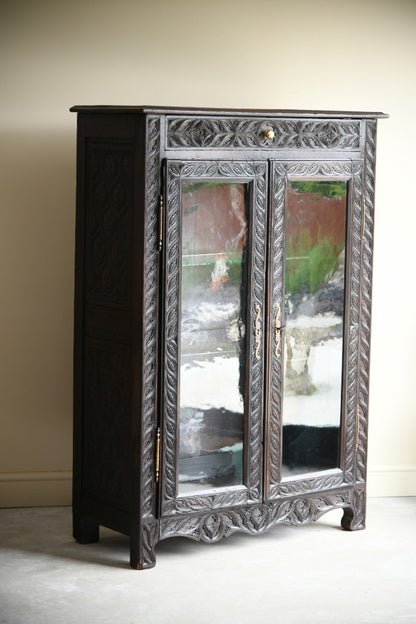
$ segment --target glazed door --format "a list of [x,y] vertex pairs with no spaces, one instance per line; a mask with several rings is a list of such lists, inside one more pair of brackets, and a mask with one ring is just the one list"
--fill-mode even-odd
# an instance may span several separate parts
[[262,501],[263,449],[263,405],[265,334],[265,292],[267,193],[267,162],[168,161],[165,168],[166,190],[164,265],[163,416],[162,426],[161,499],[161,516],[253,503]]
[[269,286],[271,303],[268,321],[272,338],[269,350],[265,490],[268,499],[351,484],[353,479],[353,456],[356,392],[357,312],[359,308],[358,275],[352,268],[359,264],[363,218],[362,195],[362,161],[328,162],[308,162],[275,162],[272,166],[272,213],[270,233],[271,267]]

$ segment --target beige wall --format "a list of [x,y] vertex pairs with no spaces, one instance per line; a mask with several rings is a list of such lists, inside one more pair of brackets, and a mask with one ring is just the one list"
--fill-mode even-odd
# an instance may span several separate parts
[[416,215],[414,169],[415,137],[416,3],[412,0],[287,1],[273,0],[154,0],[147,2],[136,0],[2,0],[0,11],[0,99],[1,103],[0,204],[0,505],[70,504],[72,428],[72,329],[75,163],[75,116],[68,112],[69,105],[109,103],[228,107],[307,108],[386,111],[392,118],[379,122],[371,380],[369,493],[375,495],[416,494],[416,344],[414,331]]

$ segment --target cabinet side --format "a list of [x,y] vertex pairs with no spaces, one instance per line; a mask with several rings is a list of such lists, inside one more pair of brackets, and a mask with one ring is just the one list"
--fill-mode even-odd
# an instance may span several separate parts
[[140,124],[137,116],[79,114],[77,140],[77,210],[76,233],[74,350],[74,481],[73,492],[74,536],[81,542],[97,540],[99,523],[129,535],[133,508],[132,491],[138,488],[132,468],[134,451],[139,445],[139,413],[133,417],[134,399],[141,392],[136,387],[141,377],[133,374],[140,365],[135,362],[142,350],[138,346],[141,337],[132,318],[140,314],[137,277],[143,245],[138,238],[141,229],[138,224],[136,183],[140,137]]

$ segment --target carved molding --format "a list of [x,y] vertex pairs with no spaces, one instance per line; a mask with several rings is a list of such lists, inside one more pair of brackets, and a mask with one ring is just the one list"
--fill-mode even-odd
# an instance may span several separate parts
[[247,491],[245,488],[236,492],[225,491],[221,494],[192,496],[186,497],[178,497],[168,508],[170,512],[185,513],[231,507],[247,504]]
[[178,349],[179,318],[178,313],[180,292],[179,287],[180,203],[180,185],[179,178],[181,171],[181,163],[169,163],[167,174],[168,179],[165,248],[165,334],[164,345],[165,349],[164,384],[164,398],[163,411],[164,417],[162,443],[163,453],[162,480],[163,500],[163,513],[169,513],[176,494],[176,464],[177,460],[176,443],[177,411]]
[[339,176],[345,179],[356,175],[362,172],[363,166],[362,162],[358,160],[332,161],[321,161],[316,160],[312,161],[300,161],[278,162],[274,163],[276,173],[281,176],[286,177],[324,176],[335,177]]
[[[194,118],[173,117],[167,119],[167,148],[211,148],[224,149],[247,148],[298,149],[323,149],[356,150],[360,148],[360,121],[330,120],[267,120],[232,118]],[[273,130],[275,135],[273,139],[264,138],[265,130]]]
[[361,261],[360,317],[359,358],[358,368],[359,372],[357,424],[356,445],[356,482],[364,483],[366,478],[367,435],[368,431],[369,370],[370,364],[371,301],[372,287],[372,264],[374,217],[375,179],[376,135],[376,121],[367,121],[366,126],[364,192],[364,204]]
[[147,122],[146,188],[144,259],[144,311],[143,344],[143,383],[142,406],[142,449],[141,472],[142,516],[147,517],[154,515],[154,437],[157,424],[156,403],[157,371],[157,344],[158,296],[158,277],[157,228],[160,167],[160,117],[148,117]]
[[342,474],[337,474],[335,475],[323,475],[318,477],[283,481],[279,486],[277,491],[278,491],[279,496],[299,495],[301,493],[313,492],[338,488],[345,484],[344,475]]
[[325,513],[331,510],[342,507],[352,508],[352,495],[351,491],[344,491],[324,494],[311,497],[302,497],[265,504],[258,504],[233,510],[225,510],[196,515],[190,515],[183,517],[167,518],[160,520],[160,539],[176,536],[183,536],[207,542],[215,542],[238,531],[255,534],[263,533],[275,525],[280,524],[303,525],[316,520]]
[[[165,293],[165,353],[164,404],[164,429],[163,442],[164,446],[163,483],[163,514],[185,513],[204,506],[217,507],[215,500],[219,495],[176,498],[177,431],[178,371],[179,300],[181,195],[181,181],[185,178],[203,178],[231,179],[252,182],[254,186],[253,195],[255,204],[251,212],[250,222],[252,253],[252,292],[250,297],[251,305],[247,322],[250,329],[247,341],[250,363],[247,411],[248,415],[248,473],[249,479],[243,501],[241,493],[232,492],[227,494],[229,506],[250,501],[259,501],[261,496],[262,470],[262,444],[263,422],[262,406],[264,369],[262,360],[255,357],[254,341],[255,329],[255,310],[258,305],[262,311],[261,322],[264,328],[264,307],[265,285],[264,280],[265,252],[265,226],[267,202],[267,163],[206,161],[183,162],[171,161],[167,166],[166,262]],[[264,349],[264,337],[262,337],[260,347],[262,354]]]
[[[255,211],[251,217],[252,241],[252,254],[253,258],[251,272],[252,293],[250,298],[251,304],[251,332],[249,336],[251,345],[248,349],[247,360],[251,355],[248,390],[248,436],[249,454],[248,459],[249,473],[249,500],[254,501],[260,501],[262,493],[263,455],[263,389],[264,369],[265,299],[266,286],[265,281],[266,241],[265,225],[267,216],[267,163],[258,163],[250,166],[254,180]],[[254,310],[260,306],[261,314],[262,331],[260,345],[259,360],[256,355],[253,342],[256,331]]]
[[352,212],[350,224],[350,262],[349,295],[347,313],[349,324],[349,330],[347,348],[346,395],[345,405],[346,409],[346,419],[344,457],[344,469],[349,482],[354,482],[354,463],[357,428],[357,404],[359,357],[360,313],[361,248],[363,203],[363,164],[361,163],[359,174],[353,177],[351,183],[351,206]]
[[[281,325],[284,325],[284,264],[285,242],[285,213],[284,209],[286,196],[286,175],[277,175],[275,164],[272,170],[272,195],[271,256],[271,301],[271,317],[269,321],[270,327],[274,328],[276,315],[280,306]],[[269,407],[267,435],[267,441],[268,483],[269,495],[273,496],[270,489],[281,482],[281,416],[284,370],[283,363],[284,351],[283,346],[284,334],[280,335],[280,347],[276,358],[274,342],[271,347],[269,397]]]

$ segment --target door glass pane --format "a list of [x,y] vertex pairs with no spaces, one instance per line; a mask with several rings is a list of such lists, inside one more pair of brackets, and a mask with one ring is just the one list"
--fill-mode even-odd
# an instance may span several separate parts
[[247,184],[239,183],[201,182],[182,182],[182,243],[180,345],[178,495],[185,495],[216,487],[238,485],[243,483],[243,444],[245,401],[245,339],[247,294],[248,192]]
[[293,181],[288,184],[286,230],[285,363],[285,376],[283,406],[283,477],[339,467],[339,439],[341,412],[345,274],[345,254],[347,199],[347,183],[343,181]]

